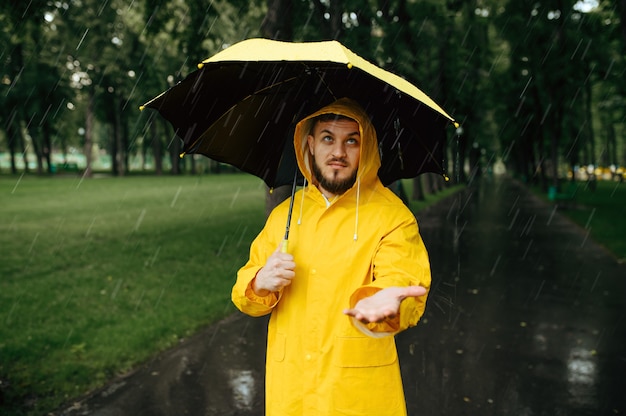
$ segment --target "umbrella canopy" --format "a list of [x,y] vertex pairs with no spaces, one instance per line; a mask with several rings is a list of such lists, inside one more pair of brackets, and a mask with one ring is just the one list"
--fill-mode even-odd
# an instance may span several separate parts
[[249,39],[233,45],[199,64],[199,69],[143,106],[155,109],[170,122],[183,142],[183,153],[201,153],[215,160],[233,165],[263,179],[270,188],[292,183],[298,170],[293,149],[293,129],[300,119],[339,98],[348,97],[358,101],[370,116],[377,132],[382,165],[378,174],[385,186],[398,179],[414,177],[425,172],[445,174],[444,162],[445,126],[455,121],[429,97],[411,83],[361,58],[337,41],[295,43],[260,39]]

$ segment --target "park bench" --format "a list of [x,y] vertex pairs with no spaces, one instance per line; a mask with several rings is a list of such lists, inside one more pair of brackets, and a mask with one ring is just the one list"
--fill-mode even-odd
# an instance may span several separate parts
[[53,164],[51,169],[52,173],[69,173],[67,172],[75,173],[80,171],[80,170],[77,163],[73,162],[62,162],[64,163],[57,164]]
[[576,203],[576,197],[578,189],[578,185],[574,182],[569,182],[563,191],[559,191],[556,187],[552,186],[548,188],[548,198],[551,202],[555,202],[559,208],[573,208]]

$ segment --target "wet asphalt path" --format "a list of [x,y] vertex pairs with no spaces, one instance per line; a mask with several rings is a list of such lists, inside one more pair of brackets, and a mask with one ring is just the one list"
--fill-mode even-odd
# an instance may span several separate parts
[[[485,180],[419,215],[420,228],[431,258],[433,285],[425,316],[419,325],[397,336],[397,340],[409,415],[498,415],[533,416],[626,415],[626,301],[626,265],[620,265],[613,256],[588,238],[586,231],[563,218],[553,206],[540,201],[513,180]],[[58,413],[65,415],[124,416],[199,415],[263,416],[263,377],[266,318],[254,319],[236,313],[148,363],[131,375],[115,381],[104,389]]]

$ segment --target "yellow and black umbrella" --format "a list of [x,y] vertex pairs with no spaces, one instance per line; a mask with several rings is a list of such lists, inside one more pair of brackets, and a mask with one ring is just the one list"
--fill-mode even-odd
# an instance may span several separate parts
[[425,172],[445,174],[444,162],[445,126],[455,122],[442,108],[413,84],[361,58],[337,41],[295,43],[260,39],[248,39],[227,48],[199,64],[199,69],[174,86],[147,103],[143,106],[155,109],[172,124],[177,134],[183,141],[183,153],[199,153],[221,162],[227,163],[261,178],[271,187],[292,183],[297,167],[293,153],[293,128],[300,119],[339,98],[348,97],[358,101],[370,116],[377,132],[382,165],[378,173],[385,186],[400,178],[410,178]]

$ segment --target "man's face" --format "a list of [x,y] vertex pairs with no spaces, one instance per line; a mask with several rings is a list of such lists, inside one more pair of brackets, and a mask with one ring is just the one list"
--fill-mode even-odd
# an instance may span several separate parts
[[356,180],[356,176],[359,163],[361,139],[357,122],[350,119],[338,119],[327,121],[318,121],[313,130],[313,134],[308,136],[308,146],[313,158],[313,174],[317,180],[320,189],[327,197],[342,194],[352,187]]

